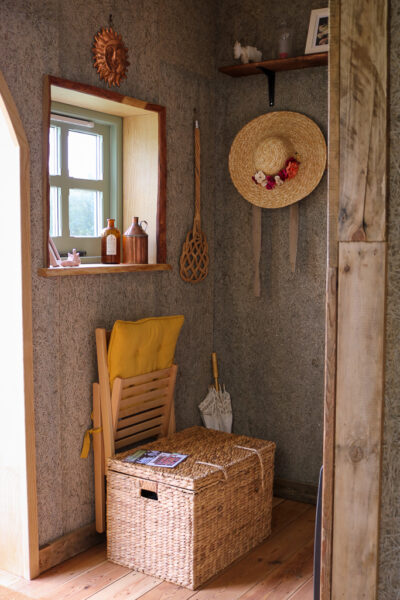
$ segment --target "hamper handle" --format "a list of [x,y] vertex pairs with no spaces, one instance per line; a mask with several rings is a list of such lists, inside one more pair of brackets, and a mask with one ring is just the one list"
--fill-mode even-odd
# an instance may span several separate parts
[[139,485],[140,489],[139,494],[141,497],[153,500],[158,500],[158,486],[157,482],[145,480],[139,480]]
[[149,490],[143,489],[141,489],[140,492],[141,497],[142,497],[153,500],[158,500],[158,496],[157,492]]
[[196,464],[200,464],[213,467],[220,470],[223,474],[226,481],[228,478],[226,470],[223,466],[213,463],[206,462],[200,461],[196,461],[195,465]]
[[254,453],[257,454],[260,463],[261,471],[261,482],[263,493],[265,488],[264,473],[264,465],[260,451],[255,448],[247,447],[239,445],[235,445],[234,447],[249,451]]

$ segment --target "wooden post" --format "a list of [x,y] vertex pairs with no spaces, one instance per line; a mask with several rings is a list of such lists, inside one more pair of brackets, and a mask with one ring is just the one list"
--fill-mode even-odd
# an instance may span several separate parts
[[324,465],[329,468],[324,471],[321,600],[376,599],[380,492],[383,396],[386,252],[385,229],[386,212],[387,76],[387,0],[331,0],[329,123],[330,138],[329,159],[330,184],[329,193],[327,307],[327,324]]
[[325,331],[325,376],[323,466],[321,544],[321,563],[320,594],[321,600],[330,600],[331,595],[332,536],[333,530],[334,457],[336,388],[336,342],[337,334],[338,232],[339,183],[340,179],[339,172],[340,106],[339,84],[340,68],[339,60],[340,56],[340,0],[332,0],[330,4],[329,27],[329,37],[330,43],[329,62],[328,97],[329,116],[328,129],[328,196],[327,219],[327,263],[326,296]]

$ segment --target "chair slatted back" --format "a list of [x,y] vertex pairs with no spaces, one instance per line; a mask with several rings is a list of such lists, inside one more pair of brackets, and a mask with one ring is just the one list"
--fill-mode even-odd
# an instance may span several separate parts
[[112,408],[115,445],[115,449],[119,450],[149,437],[159,437],[168,435],[174,428],[171,418],[173,403],[173,395],[176,377],[177,367],[174,365],[168,369],[158,371],[126,379],[116,378],[114,382],[111,402]]
[[107,350],[111,332],[98,328],[96,332],[96,341],[99,381],[93,385],[93,409],[97,427],[101,425],[101,440],[97,439],[94,445],[96,520],[96,530],[100,533],[105,530],[105,476],[108,458],[114,455],[116,450],[120,451],[141,441],[156,437],[163,437],[175,431],[175,419],[173,398],[178,367],[174,364],[169,368],[129,378],[115,378],[111,394]]

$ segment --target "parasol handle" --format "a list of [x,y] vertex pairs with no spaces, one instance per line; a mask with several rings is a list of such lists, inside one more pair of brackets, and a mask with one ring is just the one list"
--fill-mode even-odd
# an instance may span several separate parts
[[215,383],[215,387],[216,391],[219,391],[220,387],[218,381],[218,371],[217,356],[215,352],[213,352],[211,356],[212,356],[212,361],[213,375]]

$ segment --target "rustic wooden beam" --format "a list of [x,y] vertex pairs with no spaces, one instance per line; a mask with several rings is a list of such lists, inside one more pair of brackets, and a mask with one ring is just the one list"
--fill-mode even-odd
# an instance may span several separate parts
[[335,462],[333,542],[332,585],[332,600],[349,598],[371,600],[376,599],[379,519],[384,357],[384,325],[386,258],[386,242],[339,243],[339,272],[336,407]]
[[339,86],[340,72],[340,0],[330,0],[329,33],[330,46],[329,55],[328,84],[328,195],[327,218],[327,262],[325,318],[325,363],[324,392],[324,419],[322,501],[320,593],[321,600],[330,600],[331,596],[332,537],[333,523],[334,457],[335,429],[336,373],[337,309],[337,276],[338,254],[338,220],[340,169],[339,157],[340,141],[340,90]]
[[328,259],[326,339],[324,468],[329,467],[324,480],[323,497],[321,600],[343,600],[349,598],[376,600],[380,491],[384,357],[383,353],[386,255],[385,230],[386,217],[387,109],[387,0],[330,0],[329,108],[329,156]]
[[335,455],[334,451],[335,437],[336,384],[336,343],[337,321],[337,268],[329,267],[327,272],[326,305],[325,350],[325,382],[324,415],[323,462],[322,506],[321,543],[321,555],[320,594],[321,600],[331,600],[331,580],[332,548],[334,484]]
[[340,51],[340,166],[341,180],[339,218],[339,240],[344,241],[381,241],[385,239],[386,201],[387,92],[387,0],[347,0],[341,4]]

